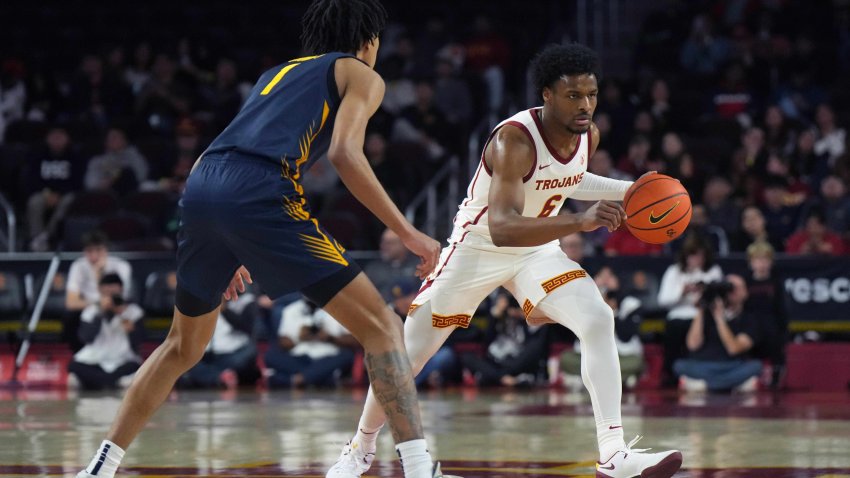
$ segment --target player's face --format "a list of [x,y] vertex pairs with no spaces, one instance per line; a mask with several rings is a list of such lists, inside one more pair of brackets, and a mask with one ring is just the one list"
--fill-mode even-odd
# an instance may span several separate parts
[[592,74],[582,74],[578,75],[563,76],[550,87],[543,89],[544,102],[548,107],[548,112],[554,116],[567,130],[574,134],[581,134],[586,132],[590,127],[593,114],[597,105],[598,86],[596,77]]

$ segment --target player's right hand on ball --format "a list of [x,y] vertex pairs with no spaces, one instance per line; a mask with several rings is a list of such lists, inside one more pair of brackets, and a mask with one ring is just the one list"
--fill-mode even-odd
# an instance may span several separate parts
[[418,231],[415,231],[407,237],[402,238],[404,246],[420,258],[421,262],[416,269],[416,274],[419,279],[425,279],[435,268],[438,260],[441,248],[439,242],[424,234]]
[[601,227],[606,227],[610,233],[617,229],[626,219],[625,211],[620,203],[606,200],[603,200],[596,203],[583,213],[582,218],[582,231],[589,232]]

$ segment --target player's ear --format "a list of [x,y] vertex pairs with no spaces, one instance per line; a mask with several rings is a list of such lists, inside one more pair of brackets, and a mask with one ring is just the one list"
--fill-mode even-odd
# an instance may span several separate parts
[[542,96],[544,103],[549,102],[551,99],[552,92],[550,88],[547,86],[542,89]]

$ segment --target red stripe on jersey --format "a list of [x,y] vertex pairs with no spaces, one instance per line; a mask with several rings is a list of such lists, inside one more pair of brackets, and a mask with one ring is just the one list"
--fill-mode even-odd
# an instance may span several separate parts
[[[452,249],[440,268],[435,275],[434,278],[428,281],[420,288],[419,293],[420,293],[430,287],[448,263],[456,248],[457,244],[461,243],[470,231],[465,231],[458,242],[452,245]],[[465,223],[462,227],[463,228],[471,224],[474,225],[476,224],[487,210],[489,206],[485,206],[479,213],[473,221]]]
[[537,163],[537,152],[534,140],[531,134],[525,125],[521,122],[510,120],[512,121],[507,121],[498,126],[490,133],[482,151],[481,161],[488,175],[492,176],[492,169],[487,165],[485,157],[487,148],[495,135],[504,125],[510,125],[519,129],[525,133],[534,149],[534,159],[532,165],[528,174],[523,178],[523,182],[527,182],[532,176]]

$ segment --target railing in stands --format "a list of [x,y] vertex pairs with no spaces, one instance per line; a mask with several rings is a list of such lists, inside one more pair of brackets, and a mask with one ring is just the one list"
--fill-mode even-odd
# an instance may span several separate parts
[[[460,165],[457,157],[452,156],[447,163],[441,168],[412,200],[404,212],[406,217],[412,224],[420,224],[423,232],[432,237],[437,235],[441,220],[445,221],[446,232],[450,223],[455,214],[460,197],[458,198]],[[438,195],[445,184],[446,196],[440,199],[444,200],[445,214],[438,211]],[[425,216],[423,221],[417,222],[417,211],[425,204]]]
[[4,211],[8,228],[8,234],[0,229],[0,242],[6,244],[9,253],[15,252],[16,248],[16,243],[15,243],[17,235],[16,226],[17,226],[15,213],[14,209],[2,193],[0,193],[0,206]]

